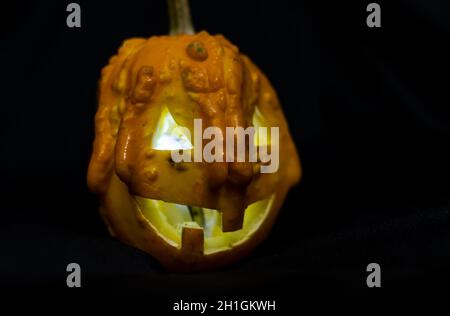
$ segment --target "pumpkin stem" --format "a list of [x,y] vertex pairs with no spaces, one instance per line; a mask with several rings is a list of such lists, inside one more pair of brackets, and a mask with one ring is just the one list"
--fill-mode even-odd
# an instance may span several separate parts
[[168,0],[170,26],[169,35],[184,34],[194,34],[194,30],[191,19],[188,0]]

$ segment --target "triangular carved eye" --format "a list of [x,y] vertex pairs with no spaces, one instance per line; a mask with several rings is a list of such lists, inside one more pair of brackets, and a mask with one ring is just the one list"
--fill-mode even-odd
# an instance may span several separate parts
[[252,120],[253,126],[255,127],[254,142],[255,146],[268,146],[271,144],[270,129],[268,126],[266,121],[262,114],[258,108],[259,107],[255,107],[255,108]]
[[191,141],[191,137],[189,129],[178,125],[169,111],[167,107],[164,107],[162,111],[158,122],[156,126],[152,141],[152,148],[158,150],[188,150],[193,148]]

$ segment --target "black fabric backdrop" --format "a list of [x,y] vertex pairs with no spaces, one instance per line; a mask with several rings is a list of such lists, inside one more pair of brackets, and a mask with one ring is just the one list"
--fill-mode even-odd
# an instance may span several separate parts
[[[336,1],[332,4],[320,1],[190,1],[195,28],[223,34],[254,60],[268,76],[278,92],[301,156],[304,172],[302,183],[292,190],[269,239],[242,262],[220,271],[183,275],[164,272],[154,259],[109,237],[97,213],[98,201],[86,188],[86,172],[94,134],[93,118],[97,107],[96,92],[100,70],[125,38],[166,33],[168,24],[165,1],[128,1],[119,2],[105,1],[81,1],[82,26],[79,30],[66,27],[66,2],[19,2],[2,7],[1,32],[1,163],[0,280],[2,288],[14,293],[106,293],[160,296],[170,302],[184,296],[261,297],[278,298],[283,306],[289,304],[286,293],[379,294],[383,293],[422,292],[444,288],[448,281],[450,260],[450,121],[448,66],[450,6],[448,1],[379,1],[382,11],[382,28],[372,30],[366,26],[366,6],[371,1]],[[66,289],[66,264],[76,262],[82,266],[82,289]],[[366,266],[371,262],[380,263],[382,271],[382,289],[368,289],[366,285]]]

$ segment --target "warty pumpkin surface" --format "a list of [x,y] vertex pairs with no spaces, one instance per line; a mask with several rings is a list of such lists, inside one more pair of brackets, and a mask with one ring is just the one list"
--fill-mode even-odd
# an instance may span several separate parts
[[[276,94],[264,74],[232,44],[221,35],[213,36],[204,31],[193,35],[182,34],[125,40],[119,51],[102,71],[99,90],[99,105],[95,120],[95,139],[88,174],[88,185],[101,199],[100,213],[113,236],[154,256],[170,271],[191,271],[211,269],[229,264],[244,256],[268,235],[288,191],[300,179],[301,169],[296,149],[290,136],[287,124]],[[189,162],[173,163],[170,146],[165,147],[164,139],[178,126],[187,127],[193,136],[193,120],[199,118],[203,119],[203,127],[215,126],[223,130],[227,127],[243,127],[254,126],[279,127],[279,170],[274,173],[260,173],[260,162]]]

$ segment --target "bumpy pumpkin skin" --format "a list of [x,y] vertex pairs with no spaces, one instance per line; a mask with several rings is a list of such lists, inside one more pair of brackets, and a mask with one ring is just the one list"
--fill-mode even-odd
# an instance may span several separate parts
[[[156,257],[167,269],[177,271],[191,271],[211,269],[230,264],[245,255],[267,236],[290,187],[300,180],[301,169],[295,146],[289,134],[288,127],[275,92],[262,72],[233,45],[220,35],[212,36],[205,31],[192,35],[159,36],[146,39],[132,39],[125,41],[119,51],[102,71],[99,95],[99,107],[95,118],[96,132],[92,155],[88,172],[88,184],[91,190],[99,195],[101,202],[101,213],[112,235]],[[225,136],[225,127],[247,127],[252,125],[252,117],[256,106],[263,115],[268,126],[279,126],[279,170],[274,173],[259,173],[259,163],[198,162],[175,164],[170,162],[170,151],[152,149],[151,142],[162,108],[167,107],[178,125],[189,127],[193,136],[193,122],[195,118],[203,119],[203,128],[210,126],[221,127]],[[271,209],[257,230],[247,238],[226,250],[209,253],[203,253],[203,234],[198,230],[186,228],[183,232],[183,242],[180,248],[165,241],[141,212],[134,199],[134,195],[175,203],[216,209],[222,212],[222,225],[225,232],[241,228],[245,208],[253,202],[268,198],[275,193]]]

